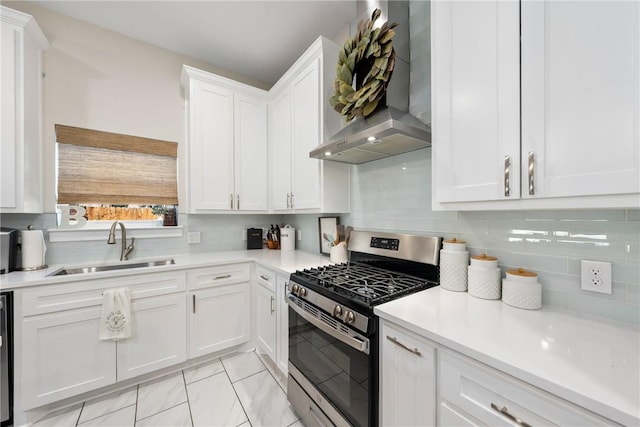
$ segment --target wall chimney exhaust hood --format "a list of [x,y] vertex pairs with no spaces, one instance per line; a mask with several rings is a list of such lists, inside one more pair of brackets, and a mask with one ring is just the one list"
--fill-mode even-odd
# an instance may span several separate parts
[[[430,64],[429,40],[418,40],[419,37],[428,37],[428,17],[412,20],[412,24],[424,22],[424,28],[411,28],[411,35],[409,29],[409,1],[389,1],[382,4],[388,8],[382,16],[387,20],[398,24],[393,41],[396,57],[395,67],[386,94],[386,106],[366,118],[359,117],[353,120],[344,128],[309,153],[311,158],[353,164],[360,164],[412,151],[431,147],[431,127],[409,113],[410,83],[410,66],[421,61],[422,69],[428,69]],[[411,104],[419,117],[430,117],[430,107],[428,86],[430,77],[427,73],[421,73],[419,77],[427,87],[411,82],[411,87],[415,88]],[[414,58],[409,59],[409,41],[411,37]],[[370,15],[371,11],[363,10],[358,16]],[[417,51],[415,46],[424,46],[424,52]],[[359,6],[366,3],[358,1]]]

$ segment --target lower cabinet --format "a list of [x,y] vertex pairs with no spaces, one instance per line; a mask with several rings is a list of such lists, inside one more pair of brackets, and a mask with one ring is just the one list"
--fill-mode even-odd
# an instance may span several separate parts
[[52,314],[26,318],[22,323],[22,349],[21,354],[23,402],[24,409],[29,409],[114,383],[116,379],[116,343],[111,341],[102,341],[98,339],[98,333],[101,315],[101,306],[72,310]]
[[277,316],[276,309],[276,298],[275,294],[276,274],[259,266],[256,269],[256,280],[254,284],[254,322],[256,329],[256,344],[258,351],[266,355],[275,363],[277,350],[276,327]]
[[190,289],[199,288],[189,292],[189,358],[205,355],[247,342],[251,339],[251,311],[250,264],[225,266],[202,269],[189,272],[188,285]]
[[457,352],[430,341],[394,324],[381,319],[380,334],[380,409],[381,425],[441,426],[445,427],[480,426],[549,425],[572,426],[612,426],[617,424],[594,413]]
[[421,337],[381,320],[380,335],[380,409],[380,424],[391,426],[434,426],[436,419],[436,347]]
[[182,293],[137,300],[132,301],[132,324],[135,329],[131,338],[117,343],[117,380],[120,381],[180,363],[186,360],[186,334],[187,330],[186,311],[186,296]]
[[277,339],[276,364],[280,371],[286,375],[288,374],[289,334],[288,314],[289,312],[287,296],[289,280],[289,276],[284,276],[278,275],[276,285],[276,305],[277,319],[276,323],[277,327]]

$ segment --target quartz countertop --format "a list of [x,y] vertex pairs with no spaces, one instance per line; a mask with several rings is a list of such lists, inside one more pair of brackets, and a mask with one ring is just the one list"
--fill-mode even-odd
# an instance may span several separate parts
[[26,272],[12,272],[0,276],[0,289],[5,290],[19,289],[26,287],[86,280],[170,271],[213,266],[223,264],[255,261],[282,274],[288,275],[296,270],[330,264],[329,257],[298,251],[286,251],[262,249],[256,250],[229,251],[147,258],[136,258],[122,263],[136,263],[154,260],[171,258],[175,260],[175,264],[141,268],[114,270],[91,273],[56,276],[49,276],[62,268],[79,267],[94,265],[109,265],[121,263],[119,261],[96,263],[89,262],[52,265],[45,269]]
[[626,425],[640,425],[640,330],[635,326],[589,317],[545,307],[540,310],[522,310],[507,305],[498,300],[484,300],[472,297],[467,292],[452,292],[436,287],[377,306],[373,311],[381,317],[442,345],[459,352],[619,423]]

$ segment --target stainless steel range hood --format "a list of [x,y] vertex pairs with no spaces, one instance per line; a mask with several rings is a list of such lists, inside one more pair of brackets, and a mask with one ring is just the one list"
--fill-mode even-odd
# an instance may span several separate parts
[[[396,64],[386,94],[386,108],[381,109],[365,119],[357,118],[310,153],[311,158],[354,164],[360,164],[412,151],[431,147],[431,127],[409,113],[410,83],[410,68],[415,63],[410,60],[409,40],[414,44],[411,51],[415,56],[417,51],[421,58],[411,58],[417,62],[422,61],[419,68],[428,70],[430,63],[428,47],[430,42],[419,37],[428,37],[428,19],[412,21],[425,22],[425,28],[412,28],[411,35],[409,29],[409,1],[390,1],[381,3],[384,19],[398,24],[394,38],[394,48],[396,52]],[[430,109],[428,90],[419,84],[424,81],[427,86],[430,79],[428,72],[416,73],[412,78],[422,79],[417,85],[413,80],[410,85],[421,91],[416,98],[419,102],[410,103],[421,118],[431,115],[422,113]],[[359,16],[370,16],[371,11],[366,9],[358,12]],[[365,7],[367,3],[358,1],[358,5]],[[419,51],[415,46],[423,46],[425,50]]]
[[326,142],[310,152],[310,157],[320,159],[353,164],[360,164],[424,148],[431,147],[431,133],[429,127],[408,113],[392,107],[388,107],[365,119],[356,119]]

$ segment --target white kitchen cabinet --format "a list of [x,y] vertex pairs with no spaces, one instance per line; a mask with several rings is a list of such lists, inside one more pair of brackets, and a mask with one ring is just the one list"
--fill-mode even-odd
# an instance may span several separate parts
[[276,275],[272,272],[259,266],[256,269],[256,280],[254,284],[254,320],[256,328],[256,343],[258,351],[266,355],[276,364],[277,342],[276,334],[277,320],[275,290],[276,284]]
[[319,37],[274,86],[270,91],[269,120],[270,209],[276,211],[329,212],[349,212],[349,166],[335,162],[326,162],[309,158],[309,152],[335,133],[343,126],[342,117],[330,107],[328,100],[332,93],[337,59],[337,46],[324,37]]
[[432,426],[436,424],[436,346],[426,340],[412,333],[385,321],[381,319],[380,340],[380,425]]
[[42,87],[43,71],[42,54],[49,46],[48,41],[32,16],[0,5],[1,32],[2,30],[0,55],[1,59],[1,82],[2,104],[0,150],[0,213],[8,212],[21,213],[43,213],[43,170]]
[[111,341],[102,341],[98,339],[98,333],[101,315],[101,306],[94,306],[89,308],[57,312],[52,314],[25,318],[22,324],[21,356],[22,376],[22,409],[28,409],[56,401],[111,384],[116,383],[116,343]]
[[187,345],[186,341],[187,331],[186,306],[186,297],[184,293],[179,293],[131,301],[131,318],[134,331],[131,338],[117,342],[117,380],[120,381],[180,363],[185,361]]
[[[186,358],[186,274],[179,272],[138,275],[123,278],[88,280],[57,285],[36,287],[16,291],[16,300],[20,306],[16,318],[16,353],[22,356],[16,363],[17,390],[21,397],[20,410],[29,409],[66,398],[155,370],[183,362]],[[101,316],[102,293],[105,289],[127,287],[131,290],[132,337],[118,342],[99,340],[99,331]]]
[[206,72],[183,66],[182,84],[185,89],[186,105],[187,140],[185,149],[186,175],[189,213],[203,213],[221,211],[266,211],[268,207],[267,193],[268,189],[267,160],[267,95],[265,91]]
[[276,365],[280,371],[286,375],[288,374],[289,339],[289,326],[288,317],[289,309],[287,296],[289,281],[289,276],[278,275],[276,285],[277,336]]
[[189,358],[195,357],[227,349],[248,342],[251,338],[251,293],[249,272],[250,264],[238,264],[229,266],[221,266],[197,270],[189,272],[188,285],[191,291],[188,296],[189,302]]
[[450,350],[439,349],[438,362],[438,425],[476,425],[509,426],[517,425],[516,418],[530,425],[591,426],[619,425],[601,417],[585,409],[572,404],[491,368]]
[[575,2],[534,2],[501,1],[497,2],[432,2],[433,206],[437,209],[492,209],[620,207],[640,207],[640,67],[637,53],[640,46],[640,4],[634,2],[579,1]]

